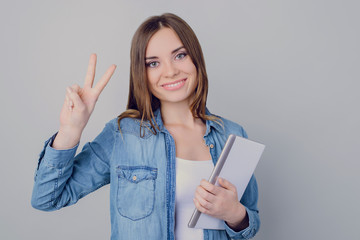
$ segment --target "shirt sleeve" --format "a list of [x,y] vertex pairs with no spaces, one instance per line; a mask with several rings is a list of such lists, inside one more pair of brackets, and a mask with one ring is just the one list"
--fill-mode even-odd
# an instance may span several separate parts
[[249,220],[249,226],[246,228],[240,231],[236,232],[232,229],[225,223],[225,229],[227,233],[231,239],[249,239],[255,236],[255,235],[258,231],[260,227],[260,222],[259,213],[257,205],[258,197],[258,192],[257,183],[254,175],[253,174],[246,189],[240,201],[244,206],[247,212]]
[[56,135],[55,134],[45,142],[45,145],[40,155],[37,168],[35,172],[34,184],[31,202],[32,206],[37,209],[47,211],[53,211],[76,203],[81,198],[110,182],[110,171],[109,162],[114,143],[114,132],[111,127],[109,122],[100,134],[91,142],[85,144],[81,152],[75,156],[78,145],[70,149],[64,150],[57,150],[51,147]]

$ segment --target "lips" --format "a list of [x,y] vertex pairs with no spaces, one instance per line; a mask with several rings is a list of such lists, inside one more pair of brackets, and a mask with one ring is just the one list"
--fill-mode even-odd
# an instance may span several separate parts
[[188,79],[186,78],[184,79],[183,79],[169,83],[163,84],[161,85],[164,89],[169,90],[176,90],[180,88],[184,85],[186,80]]

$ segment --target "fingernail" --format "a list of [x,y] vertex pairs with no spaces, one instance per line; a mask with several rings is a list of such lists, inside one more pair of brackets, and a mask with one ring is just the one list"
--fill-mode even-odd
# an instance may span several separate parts
[[71,93],[72,92],[70,87],[67,87],[66,89],[68,93]]

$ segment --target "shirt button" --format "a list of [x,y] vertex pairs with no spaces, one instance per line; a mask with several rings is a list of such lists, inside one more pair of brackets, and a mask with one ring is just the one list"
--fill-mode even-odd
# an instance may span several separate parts
[[215,147],[214,146],[213,144],[210,144],[210,147],[211,149]]
[[134,175],[132,179],[134,180],[132,181],[136,181],[137,177]]

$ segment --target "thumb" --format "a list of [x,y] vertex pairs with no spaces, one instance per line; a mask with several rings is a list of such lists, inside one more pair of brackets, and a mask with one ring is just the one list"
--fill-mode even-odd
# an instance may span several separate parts
[[233,192],[237,192],[235,185],[234,185],[225,179],[220,177],[219,176],[218,181],[219,183],[221,187],[222,187]]
[[73,106],[79,108],[79,107],[83,107],[83,102],[80,97],[78,93],[78,90],[74,90],[73,88],[69,87],[67,87],[67,96],[69,100],[73,103]]

